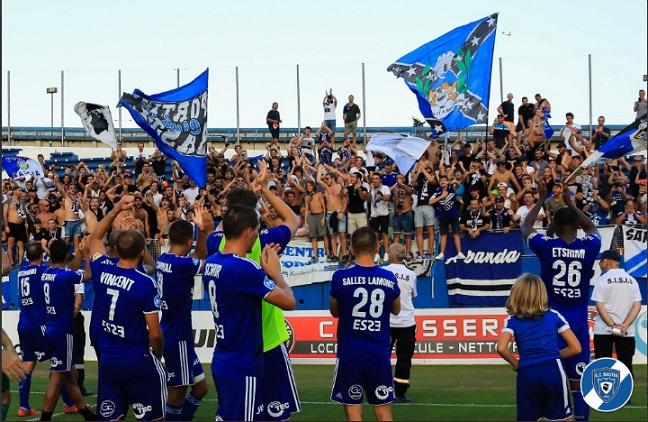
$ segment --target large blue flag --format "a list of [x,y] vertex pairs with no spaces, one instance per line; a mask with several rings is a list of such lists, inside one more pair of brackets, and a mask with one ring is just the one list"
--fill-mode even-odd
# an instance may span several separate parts
[[616,135],[603,144],[598,150],[593,152],[581,165],[579,168],[594,165],[598,165],[624,156],[636,150],[641,151],[646,150],[647,142],[647,114],[644,114]]
[[118,105],[127,108],[136,123],[150,135],[156,142],[157,147],[166,155],[177,161],[189,178],[199,186],[204,188],[206,184],[207,161],[206,157],[207,143],[207,103],[208,69],[188,84],[172,90],[149,96],[137,89],[132,94],[124,93]]
[[387,70],[402,78],[411,91],[416,95],[421,113],[437,135],[446,131],[459,130],[473,124],[487,122],[493,52],[497,25],[498,14],[496,13],[478,21],[459,27],[405,55],[389,66]]

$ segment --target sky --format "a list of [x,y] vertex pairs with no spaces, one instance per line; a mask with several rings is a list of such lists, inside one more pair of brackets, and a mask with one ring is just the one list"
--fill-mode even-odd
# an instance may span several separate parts
[[[204,0],[114,0],[101,2],[73,0],[3,0],[2,5],[2,127],[7,126],[9,108],[11,126],[50,126],[53,111],[55,127],[82,127],[73,107],[79,101],[109,105],[118,128],[119,73],[121,69],[121,92],[131,92],[137,88],[150,95],[176,88],[178,73],[181,85],[189,82],[208,67],[210,71],[208,121],[209,128],[233,128],[237,126],[236,76],[238,67],[240,128],[262,128],[273,101],[278,103],[284,127],[319,126],[323,120],[322,99],[330,87],[338,99],[337,124],[342,126],[342,107],[352,93],[363,114],[360,126],[412,126],[412,117],[421,118],[414,95],[386,69],[401,56],[459,26],[499,12],[492,71],[489,122],[496,116],[496,107],[511,91],[516,109],[524,95],[531,99],[538,92],[552,103],[552,124],[563,124],[565,112],[573,112],[577,123],[589,125],[590,105],[588,55],[591,55],[592,110],[594,125],[598,115],[605,115],[608,124],[629,124],[634,118],[633,105],[640,89],[647,89],[642,77],[647,73],[647,4],[645,0],[608,1],[546,0],[541,2],[465,0],[460,3],[418,0],[275,1],[249,0],[232,1]],[[122,111],[122,127],[136,127],[126,110]],[[53,108],[47,87],[57,87]],[[502,75],[503,94],[500,89],[500,71]],[[61,90],[61,72],[65,81]],[[299,65],[299,96],[297,75]]]

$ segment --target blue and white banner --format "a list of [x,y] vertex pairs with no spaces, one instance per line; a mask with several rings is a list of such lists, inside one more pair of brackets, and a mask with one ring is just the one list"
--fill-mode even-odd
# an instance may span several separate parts
[[624,249],[624,254],[625,269],[627,273],[636,278],[643,278],[647,277],[647,232],[646,228],[639,228],[623,225]]
[[45,176],[41,165],[38,161],[26,157],[16,156],[3,156],[2,161],[3,169],[9,177],[15,179],[25,177],[29,175],[33,176],[35,178],[41,178]]
[[291,240],[284,250],[284,252],[280,259],[282,269],[282,273],[287,283],[292,287],[330,281],[334,272],[343,267],[338,263],[332,263],[326,262],[326,255],[323,241],[318,241],[318,257],[319,259],[317,263],[310,263],[309,261],[313,256],[313,249],[310,239],[297,237]]
[[[646,113],[616,135],[603,144],[598,150],[593,152],[578,168],[601,164],[627,155],[634,151],[639,152],[646,151],[647,145],[647,115]],[[576,174],[575,170],[572,174]]]
[[437,136],[447,131],[460,130],[470,125],[487,122],[488,114],[493,52],[497,27],[498,14],[496,13],[482,19],[455,29],[405,55],[389,66],[387,70],[403,79],[408,88],[416,95],[420,111]]
[[150,135],[156,142],[157,147],[166,155],[177,161],[189,178],[200,187],[206,187],[206,177],[207,161],[206,157],[207,145],[207,109],[208,69],[188,84],[172,90],[149,96],[137,89],[132,94],[124,93],[118,105],[123,106],[129,111],[136,123]]
[[462,251],[466,257],[463,261],[455,258],[457,252],[452,240],[448,242],[445,255],[445,267],[447,284],[450,303],[477,306],[504,306],[509,295],[511,287],[522,271],[521,252],[521,236],[520,231],[515,230],[508,233],[483,233],[476,238],[465,237],[461,239]]

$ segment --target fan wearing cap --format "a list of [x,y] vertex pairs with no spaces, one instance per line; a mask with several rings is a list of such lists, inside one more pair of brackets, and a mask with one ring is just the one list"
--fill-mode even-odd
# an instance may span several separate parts
[[625,364],[632,375],[633,373],[632,359],[635,351],[635,326],[634,322],[641,309],[642,295],[637,281],[620,267],[621,257],[619,253],[614,250],[607,250],[602,253],[599,263],[602,274],[595,282],[591,300],[596,304],[597,314],[594,324],[594,338],[595,358],[612,357],[613,346],[618,360]]
[[499,232],[508,233],[513,225],[513,211],[506,206],[504,197],[499,195],[494,198],[494,207],[488,210],[488,214],[490,218],[490,230],[494,232]]
[[515,192],[508,184],[504,182],[500,182],[495,189],[490,192],[490,197],[489,201],[484,204],[487,209],[494,205],[497,197],[502,197],[505,201],[504,206],[509,209],[511,209],[513,204],[515,204]]

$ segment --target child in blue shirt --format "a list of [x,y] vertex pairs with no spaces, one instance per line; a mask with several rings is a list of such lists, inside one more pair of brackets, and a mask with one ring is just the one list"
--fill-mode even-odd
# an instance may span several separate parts
[[[567,379],[560,359],[572,356],[581,352],[580,343],[561,314],[549,308],[547,291],[540,277],[530,274],[522,274],[513,286],[506,307],[509,316],[505,321],[498,343],[497,350],[501,357],[512,365],[517,374],[517,420],[537,420],[542,417],[552,420],[564,420],[573,417],[567,387]],[[515,358],[509,348],[509,344],[513,336],[518,347],[520,359]],[[565,340],[567,347],[559,351],[557,333]]]

